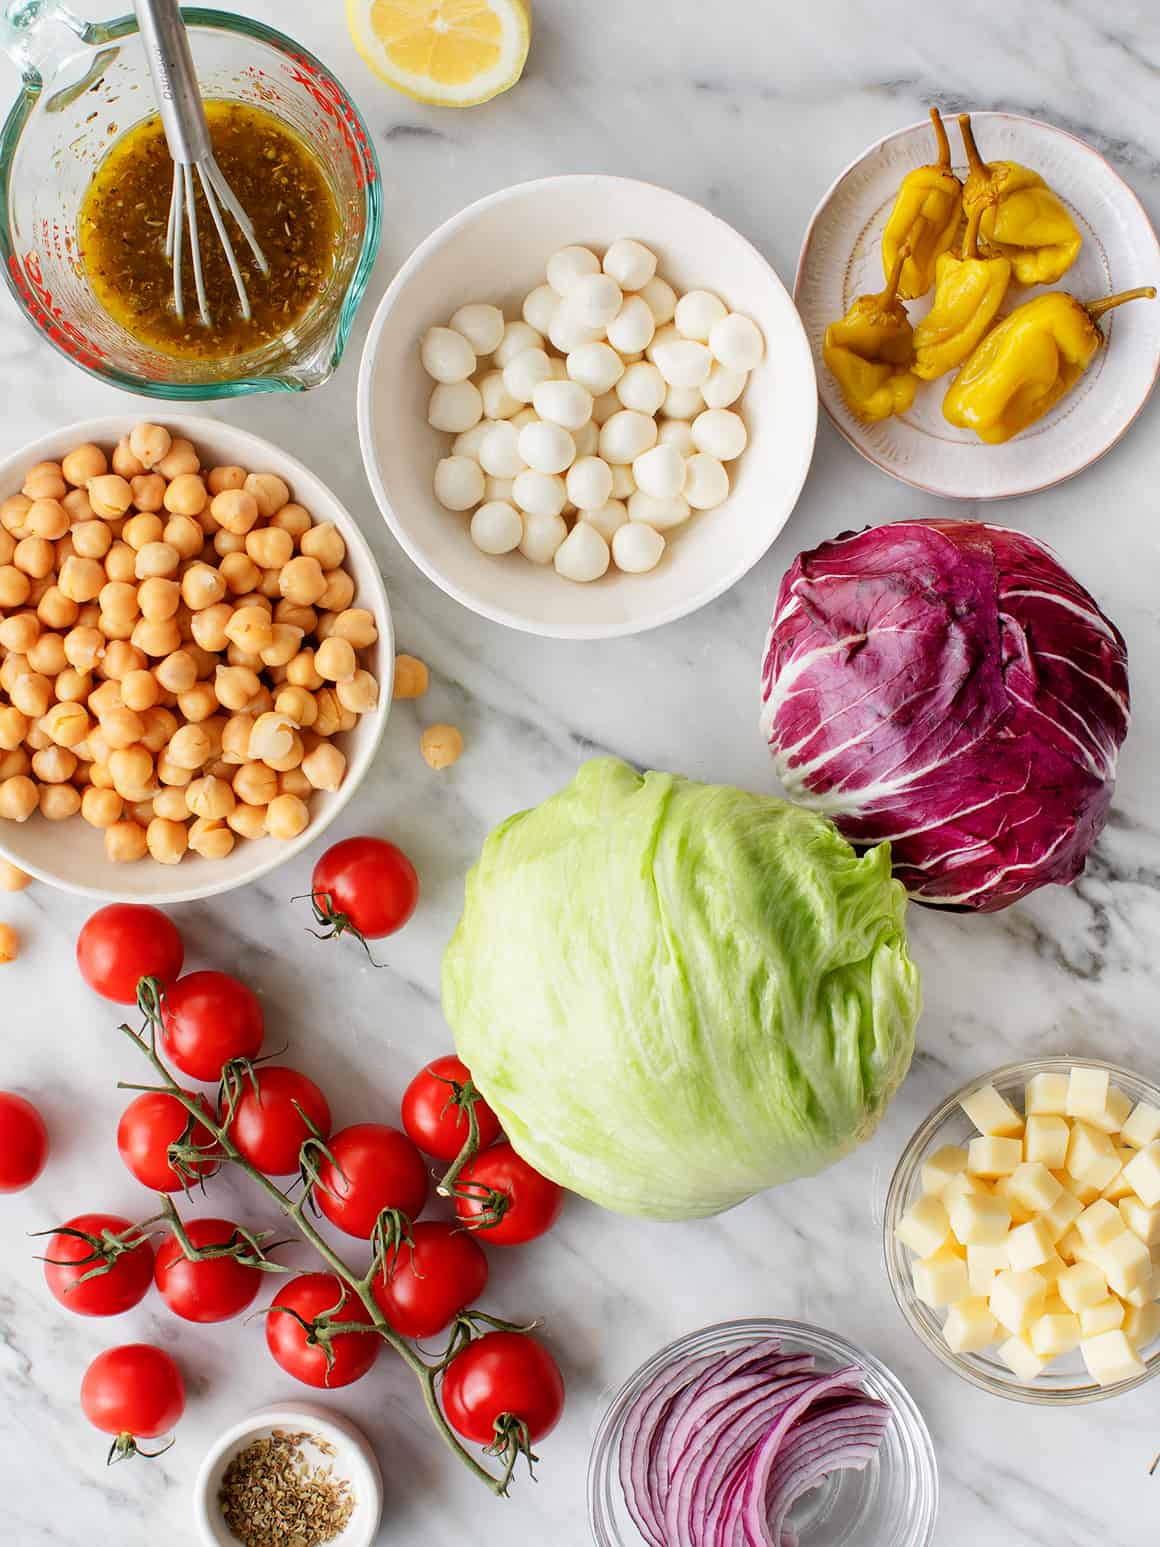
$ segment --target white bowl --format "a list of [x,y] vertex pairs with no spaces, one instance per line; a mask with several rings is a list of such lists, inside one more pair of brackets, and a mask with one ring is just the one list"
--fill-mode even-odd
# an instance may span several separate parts
[[[696,610],[734,585],[764,554],[789,518],[809,468],[816,427],[816,385],[809,347],[792,301],[771,266],[749,242],[708,210],[668,190],[645,183],[601,175],[575,175],[521,184],[482,199],[448,221],[421,244],[398,272],[374,316],[361,365],[358,396],[359,434],[368,477],[386,521],[409,556],[445,592],[484,617],[534,634],[575,639],[627,635],[665,624]],[[660,273],[680,290],[705,287],[757,322],[766,340],[766,358],[752,376],[739,406],[750,428],[749,448],[730,468],[735,487],[726,505],[695,517],[678,531],[657,569],[641,576],[611,571],[592,585],[575,584],[515,553],[499,558],[480,553],[468,537],[467,518],[441,508],[432,491],[433,471],[451,439],[427,425],[426,408],[432,386],[419,361],[420,336],[467,301],[491,301],[514,320],[528,291],[544,282],[546,259],[561,246],[577,242],[602,250],[622,235],[636,237],[659,255]]]
[[[905,415],[868,426],[852,415],[820,355],[826,325],[845,313],[855,296],[884,288],[879,243],[897,191],[906,172],[935,159],[934,135],[928,120],[896,132],[870,147],[841,173],[819,202],[803,240],[794,292],[817,361],[820,399],[838,430],[870,462],[903,482],[946,498],[989,499],[1022,495],[1051,487],[1091,465],[1120,439],[1144,405],[1160,369],[1160,301],[1135,301],[1109,315],[1101,325],[1108,342],[1076,386],[1045,417],[1005,444],[990,445],[945,421],[941,404],[953,376],[920,385],[914,406]],[[1148,284],[1160,286],[1160,243],[1138,198],[1108,162],[1088,144],[1051,124],[1005,112],[976,112],[970,116],[981,153],[988,160],[1013,159],[1037,170],[1067,205],[1084,238],[1080,254],[1056,287],[1085,300]],[[966,175],[958,124],[949,115],[946,122],[956,173]],[[1004,315],[1045,288],[1012,285],[1001,310]],[[930,309],[930,295],[908,304],[909,319],[916,324]]]
[[193,1504],[196,1524],[203,1547],[238,1547],[238,1540],[223,1521],[217,1499],[224,1473],[235,1456],[253,1440],[268,1436],[275,1429],[318,1434],[335,1449],[332,1457],[304,1446],[312,1462],[331,1466],[335,1478],[348,1480],[356,1505],[346,1528],[334,1539],[335,1547],[370,1547],[378,1531],[383,1509],[383,1485],[380,1467],[367,1439],[351,1421],[323,1406],[305,1401],[265,1409],[231,1427],[214,1443],[204,1459],[195,1482]]
[[[308,846],[327,828],[352,797],[375,756],[385,728],[393,684],[394,643],[390,609],[378,566],[353,517],[326,486],[295,458],[259,437],[213,419],[165,414],[159,420],[174,433],[191,439],[206,465],[237,464],[251,470],[277,473],[290,486],[292,498],[304,505],[317,522],[333,521],[347,544],[346,566],[356,580],[358,604],[374,612],[380,637],[366,657],[382,688],[378,709],[361,717],[353,732],[335,739],[348,758],[347,777],[338,793],[316,792],[311,801],[312,820],[302,835],[288,842],[269,838],[240,842],[224,860],[209,860],[189,852],[178,867],[164,866],[148,858],[135,865],[114,865],[106,857],[102,833],[77,816],[65,822],[48,822],[37,814],[24,824],[0,820],[0,856],[43,882],[69,892],[105,900],[169,904],[217,895],[261,878]],[[0,460],[0,499],[19,488],[27,468],[39,460],[57,460],[76,444],[91,441],[110,449],[141,417],[125,415],[82,421],[45,436]]]

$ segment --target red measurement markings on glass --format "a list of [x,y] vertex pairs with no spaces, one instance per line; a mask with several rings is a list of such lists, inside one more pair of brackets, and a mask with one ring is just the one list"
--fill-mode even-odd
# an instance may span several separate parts
[[322,72],[314,61],[301,54],[292,54],[300,69],[290,71],[290,78],[307,90],[321,110],[338,124],[349,152],[358,187],[376,180],[376,170],[367,135],[349,99],[333,78]]

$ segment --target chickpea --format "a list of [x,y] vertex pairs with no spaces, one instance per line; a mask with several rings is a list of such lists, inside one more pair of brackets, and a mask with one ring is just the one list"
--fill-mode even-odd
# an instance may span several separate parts
[[137,745],[127,748],[117,748],[109,754],[108,767],[113,780],[113,789],[127,801],[134,802],[150,798],[155,782],[154,759],[143,745]]
[[327,738],[336,734],[341,729],[342,713],[335,690],[328,688],[322,688],[315,693],[316,717],[313,729],[320,737]]
[[61,634],[48,633],[42,634],[28,649],[28,664],[43,677],[58,677],[68,664],[68,657],[64,652],[64,638]]
[[25,520],[27,513],[33,502],[26,494],[16,494],[5,499],[0,505],[0,525],[18,540],[28,535]]
[[40,630],[40,623],[36,612],[22,612],[0,620],[0,648],[19,654],[26,654],[39,636]]
[[112,536],[106,524],[96,520],[92,520],[79,523],[73,526],[71,533],[74,552],[79,558],[94,561],[103,559],[108,553],[112,545]]
[[348,640],[337,637],[329,637],[320,644],[315,654],[315,668],[325,680],[343,683],[351,683],[358,672],[358,664],[354,649]]
[[429,673],[426,664],[415,656],[400,653],[395,660],[393,697],[398,700],[416,699],[427,692],[429,684]]
[[202,727],[210,740],[210,752],[206,763],[220,762],[224,732],[229,717],[224,714],[216,714],[202,723]]
[[254,716],[240,711],[228,719],[223,729],[221,751],[223,759],[230,764],[239,765],[249,760],[249,745],[250,737],[255,720]]
[[200,469],[200,459],[191,442],[184,437],[176,437],[171,440],[169,451],[154,464],[157,471],[171,481],[183,475],[197,473]]
[[148,545],[162,541],[164,524],[158,515],[150,513],[133,516],[126,521],[122,533],[122,538],[137,554]]
[[109,829],[121,820],[124,804],[121,796],[113,790],[94,786],[84,790],[81,802],[81,816],[92,826],[99,829]]
[[63,651],[68,664],[79,672],[89,673],[95,670],[104,655],[106,647],[105,639],[99,629],[77,625],[63,638]]
[[267,807],[262,805],[251,805],[243,802],[238,804],[226,819],[227,826],[239,836],[248,839],[257,839],[265,836],[265,827]]
[[245,489],[227,489],[214,496],[209,507],[212,515],[226,532],[243,537],[255,526],[259,516],[259,505],[253,494]]
[[299,544],[299,553],[316,559],[324,571],[335,571],[341,566],[346,556],[346,544],[334,523],[327,522],[315,526],[300,537]]
[[101,610],[97,602],[80,605],[76,621],[77,627],[98,629],[100,614]]
[[31,725],[25,740],[25,748],[31,753],[42,751],[51,745],[51,739],[43,727],[41,720]]
[[279,476],[268,473],[250,473],[245,480],[244,489],[255,500],[261,517],[268,520],[289,502],[289,488]]
[[43,579],[49,576],[54,569],[56,556],[52,543],[42,538],[29,536],[18,542],[13,556],[15,567],[33,579]]
[[162,785],[168,787],[182,788],[188,785],[192,780],[195,770],[181,768],[171,760],[167,754],[163,752],[158,759],[156,767],[158,777]]
[[62,745],[51,745],[35,753],[32,758],[32,769],[35,776],[43,784],[68,783],[76,769],[78,760],[72,751]]
[[260,569],[279,571],[294,555],[294,540],[289,533],[279,528],[269,526],[250,530],[245,539],[245,552]]
[[219,567],[221,576],[225,580],[229,590],[234,596],[239,597],[253,591],[254,587],[259,583],[261,572],[249,557],[244,552],[225,554]]
[[303,800],[294,794],[277,795],[268,805],[266,820],[266,830],[269,835],[279,840],[291,840],[303,833],[309,823],[309,809]]
[[181,642],[180,632],[176,623],[172,618],[164,620],[151,620],[143,618],[135,626],[131,636],[132,644],[149,657],[155,658],[167,656],[180,648]]
[[167,708],[159,705],[142,712],[141,716],[144,729],[142,737],[142,743],[154,756],[167,748],[179,729],[178,718]]
[[227,602],[208,606],[205,610],[194,612],[192,620],[193,637],[199,647],[209,652],[217,653],[225,650],[229,642],[226,632],[226,627],[232,615],[232,607]]
[[341,787],[345,777],[347,765],[346,756],[330,742],[323,742],[305,756],[301,765],[301,771],[313,788],[334,793]]
[[108,584],[104,567],[98,559],[72,556],[65,561],[60,572],[58,586],[61,595],[77,605],[96,600]]
[[29,670],[26,655],[11,651],[0,660],[0,686],[10,692],[13,684]]
[[210,470],[206,480],[211,496],[227,490],[237,490],[243,488],[247,474],[244,468],[234,465],[219,465]]
[[241,535],[220,528],[213,536],[213,545],[215,553],[221,558],[233,553],[242,553],[245,549],[245,537]]
[[142,422],[135,426],[128,437],[129,450],[147,468],[151,468],[167,456],[173,443],[169,432],[164,427],[148,422]]
[[69,783],[42,785],[39,792],[39,807],[41,815],[50,821],[65,821],[79,813],[81,806],[81,792]]
[[317,717],[317,706],[311,693],[303,687],[285,686],[276,694],[274,708],[276,713],[291,721],[300,728],[313,726]]
[[135,580],[135,569],[136,557],[135,552],[127,543],[116,541],[104,559],[106,573],[110,583],[125,584]]
[[192,781],[184,793],[190,811],[197,817],[214,821],[223,821],[238,802],[231,785],[224,780],[208,776]]
[[249,593],[238,596],[235,602],[235,610],[250,607],[256,608],[263,612],[267,621],[272,621],[273,613],[273,604],[271,600],[265,597],[258,591],[253,591]]
[[52,541],[64,538],[69,531],[71,523],[67,512],[57,499],[39,499],[32,502],[26,513],[25,524],[29,535]]
[[263,762],[250,761],[243,764],[236,772],[233,782],[233,790],[238,799],[248,805],[267,806],[277,795],[277,773]]
[[286,679],[289,684],[306,688],[313,692],[321,688],[324,680],[318,672],[315,663],[315,652],[311,647],[302,650],[287,663]]
[[298,503],[291,502],[284,505],[270,519],[270,525],[286,531],[297,541],[314,525],[308,511]]
[[188,831],[185,824],[155,817],[147,823],[146,836],[149,853],[159,864],[173,865],[180,863],[188,849]]
[[139,714],[153,707],[158,702],[161,695],[161,688],[153,673],[146,669],[127,673],[120,683],[121,698],[125,707]]
[[367,609],[349,609],[340,613],[335,622],[333,633],[335,637],[348,640],[356,650],[366,649],[379,638],[377,626],[373,614]]
[[91,782],[90,764],[80,759],[71,781],[74,787],[83,794],[86,789],[90,786]]
[[236,839],[234,834],[224,821],[209,821],[200,819],[192,823],[188,831],[188,847],[206,859],[221,859],[227,856],[235,846]]
[[262,570],[258,586],[258,594],[272,603],[276,600],[281,599],[280,584],[279,579],[280,571],[272,569]]
[[88,712],[82,704],[74,702],[57,702],[48,712],[41,723],[46,733],[58,747],[72,749],[84,741],[92,725]]
[[21,711],[9,705],[0,704],[0,752],[14,751],[22,745],[29,729],[29,720]]
[[144,618],[151,622],[164,622],[175,618],[180,604],[180,588],[176,581],[159,576],[151,576],[143,580],[137,595],[138,604]]
[[181,563],[181,554],[168,543],[159,541],[146,544],[136,552],[135,572],[138,579],[143,581],[155,577],[171,577],[177,574]]
[[436,724],[426,728],[421,735],[420,748],[423,758],[432,769],[441,770],[457,762],[462,754],[464,746],[462,734],[456,727],[446,724]]
[[142,740],[145,732],[144,723],[138,713],[124,706],[100,714],[100,729],[105,742],[110,749],[122,749],[134,746]]
[[204,482],[198,474],[190,472],[179,475],[168,485],[164,498],[164,508],[173,515],[191,517],[199,515],[209,502],[209,496]]
[[29,598],[31,591],[31,584],[28,576],[17,568],[11,565],[0,566],[0,609],[12,609],[21,607]]
[[189,723],[195,724],[208,719],[215,714],[219,706],[213,687],[209,682],[197,684],[189,690],[178,695],[178,706],[182,714]]
[[225,579],[218,570],[205,563],[195,563],[186,570],[181,579],[181,595],[187,606],[195,613],[217,605],[225,595],[227,587]]
[[105,846],[107,858],[113,863],[135,863],[143,859],[148,851],[146,831],[133,821],[119,821],[105,831]]
[[134,506],[138,512],[155,514],[164,508],[164,500],[167,486],[163,477],[154,473],[143,473],[133,477],[130,482]]
[[147,663],[147,659],[144,653],[137,645],[121,640],[115,640],[108,645],[100,668],[100,674],[107,680],[118,682],[130,671],[144,669]]
[[28,776],[18,775],[5,779],[0,785],[0,819],[23,823],[37,810],[39,802],[38,790],[36,785]]
[[0,891],[12,893],[24,890],[31,882],[31,876],[21,870],[16,866],[5,860],[0,860]]
[[28,776],[31,771],[31,756],[25,745],[10,752],[0,752],[0,784],[11,778]]
[[21,492],[31,500],[45,498],[62,499],[68,490],[59,462],[44,461],[34,465],[27,474]]
[[6,529],[0,528],[0,565],[10,565],[15,553],[16,539]]
[[280,573],[280,586],[282,594],[287,600],[299,605],[312,606],[319,601],[327,587],[326,577],[317,559],[306,556],[299,556],[284,566]]
[[84,443],[65,455],[61,461],[61,471],[67,483],[81,490],[90,479],[105,474],[108,468],[108,461],[102,449],[93,443]]
[[139,595],[137,586],[121,581],[109,581],[102,588],[99,594],[99,603],[103,619],[132,623],[139,615]]
[[261,661],[267,667],[273,669],[285,668],[300,653],[303,636],[303,630],[288,624],[274,623],[271,629],[271,642],[260,651]]
[[192,657],[185,651],[179,649],[161,661],[155,670],[156,680],[165,691],[180,694],[193,688],[197,681],[197,667]]
[[[96,716],[99,722],[104,716],[114,713],[124,707],[124,703],[119,682],[107,679],[89,695],[88,706],[90,713]],[[94,755],[99,760],[103,760],[109,746],[103,732],[96,733],[99,737]],[[92,746],[95,737],[90,736],[89,741]]]
[[225,630],[227,638],[250,656],[260,657],[260,652],[273,644],[273,627],[268,614],[258,606],[238,606],[233,613]]
[[206,680],[213,676],[219,663],[218,656],[211,652],[205,650],[195,643],[188,642],[183,646],[195,663],[197,680]]
[[187,802],[185,789],[167,786],[159,791],[153,801],[154,814],[166,820],[177,821],[186,821],[191,814]]
[[178,552],[182,561],[186,561],[201,553],[205,545],[205,535],[197,519],[185,514],[171,516],[164,529],[163,540]]
[[132,488],[124,476],[114,473],[96,476],[86,485],[89,501],[95,515],[101,519],[114,520],[124,516],[132,505]]
[[128,480],[145,472],[145,466],[131,449],[129,437],[125,436],[119,440],[112,453],[111,464],[113,473]]
[[261,683],[257,673],[246,667],[219,666],[215,674],[214,687],[218,703],[223,707],[235,712],[243,709],[260,689]]
[[59,702],[85,704],[92,690],[92,674],[79,672],[74,668],[68,667],[55,680],[55,692]]
[[67,513],[73,526],[95,522],[108,530],[107,525],[98,522],[88,497],[87,490],[83,487],[69,490],[60,502]]
[[264,684],[245,707],[245,713],[257,718],[263,714],[272,712],[274,705],[272,692]]
[[26,670],[25,673],[16,679],[8,690],[11,704],[31,720],[39,720],[47,711],[53,699],[52,686],[46,677]]

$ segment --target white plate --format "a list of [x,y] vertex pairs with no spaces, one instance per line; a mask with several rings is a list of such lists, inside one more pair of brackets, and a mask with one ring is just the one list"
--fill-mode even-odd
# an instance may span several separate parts
[[[641,182],[599,175],[577,175],[516,185],[469,206],[428,237],[398,272],[373,319],[361,366],[358,399],[359,433],[368,479],[392,532],[418,567],[448,594],[484,617],[531,633],[573,639],[627,635],[668,623],[701,607],[735,584],[764,554],[789,518],[809,468],[816,428],[816,388],[809,348],[792,300],[771,266],[747,240],[709,211],[671,191]],[[470,542],[467,517],[442,509],[432,491],[433,471],[451,440],[427,425],[426,409],[432,386],[419,361],[420,336],[467,301],[500,304],[509,320],[518,317],[524,295],[543,282],[547,257],[566,243],[586,243],[601,251],[620,236],[635,236],[660,255],[660,273],[679,289],[707,288],[756,321],[765,336],[766,358],[754,373],[738,406],[751,431],[748,449],[730,468],[734,489],[724,506],[695,516],[676,532],[657,569],[645,575],[607,574],[594,584],[575,584],[515,553],[499,558],[483,554]]]
[[[1129,303],[1101,324],[1109,342],[1074,389],[1043,419],[1005,445],[989,445],[945,422],[941,403],[953,376],[920,385],[914,407],[902,417],[867,426],[850,413],[820,355],[825,326],[845,313],[856,295],[883,289],[880,238],[904,174],[936,158],[932,128],[927,120],[883,139],[851,164],[824,195],[806,231],[795,281],[795,296],[817,364],[820,399],[840,432],[872,463],[906,483],[948,498],[992,499],[1044,490],[1083,470],[1112,447],[1140,412],[1160,370],[1160,300]],[[1081,253],[1057,286],[1085,300],[1160,281],[1160,243],[1137,197],[1103,157],[1081,140],[1046,123],[1006,112],[973,112],[972,124],[984,160],[1014,160],[1035,169],[1066,203],[1084,238]],[[965,175],[966,165],[957,123],[946,115],[956,173]],[[1002,309],[1005,313],[1042,289],[1013,286]],[[908,304],[912,323],[929,311],[930,296]]]

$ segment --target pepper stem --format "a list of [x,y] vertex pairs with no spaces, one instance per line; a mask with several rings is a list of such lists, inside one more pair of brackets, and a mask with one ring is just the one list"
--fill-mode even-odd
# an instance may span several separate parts
[[933,106],[928,110],[935,135],[938,151],[938,159],[936,164],[943,170],[951,170],[951,159],[949,142],[945,126],[938,108]]
[[1142,298],[1154,299],[1157,293],[1154,286],[1139,287],[1083,304],[1085,310],[1094,321],[1107,312],[1131,300]]
[[970,172],[974,174],[982,174],[986,173],[986,167],[982,159],[975,140],[969,113],[960,113],[957,119],[961,133],[964,149],[967,156]]
[[973,207],[969,217],[964,237],[962,249],[962,261],[977,261],[980,257],[978,246],[978,238],[982,213],[984,207],[982,202],[978,202]]
[[903,266],[910,255],[910,249],[909,244],[904,243],[897,252],[885,287],[879,298],[885,303],[893,302],[897,297],[897,293]]

